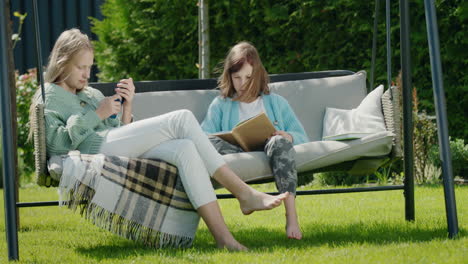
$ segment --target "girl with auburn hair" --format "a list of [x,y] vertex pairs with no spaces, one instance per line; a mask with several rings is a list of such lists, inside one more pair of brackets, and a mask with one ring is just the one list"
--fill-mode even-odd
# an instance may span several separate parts
[[[218,80],[221,95],[213,100],[209,107],[208,112],[201,126],[204,131],[209,134],[231,131],[238,123],[265,112],[277,130],[266,142],[263,149],[267,156],[275,179],[276,186],[281,193],[293,193],[285,199],[286,219],[286,233],[288,238],[301,240],[302,234],[299,226],[295,204],[295,197],[297,182],[297,173],[294,159],[295,155],[293,145],[307,142],[308,138],[302,125],[285,99],[279,95],[271,93],[268,86],[269,80],[268,74],[263,65],[255,47],[250,42],[240,42],[231,48],[224,62],[224,70]],[[245,152],[239,146],[231,144],[216,136],[210,136],[210,140],[218,151],[222,154]]]
[[[135,88],[132,78],[120,80],[113,96],[106,97],[98,90],[88,86],[88,81],[94,58],[93,48],[87,36],[75,28],[62,33],[56,42],[50,56],[46,74],[45,99],[45,114],[47,157],[66,154],[71,150],[78,150],[84,154],[102,154],[137,158],[161,159],[177,166],[186,192],[193,206],[205,222],[216,241],[218,247],[236,251],[248,249],[234,238],[228,229],[222,216],[211,181],[210,176],[232,192],[239,202],[242,213],[247,214],[260,210],[267,210],[278,206],[289,194],[273,196],[257,191],[246,184],[228,167],[220,154],[213,147],[192,113],[187,110],[180,110],[140,121],[132,122],[132,106],[135,93]],[[41,102],[41,92],[37,92],[34,102]],[[122,111],[117,118],[109,118]]]

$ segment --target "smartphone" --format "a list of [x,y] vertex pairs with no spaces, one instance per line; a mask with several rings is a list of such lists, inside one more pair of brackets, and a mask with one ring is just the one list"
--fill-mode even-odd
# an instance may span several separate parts
[[[123,97],[122,100],[118,98],[114,100],[117,101],[121,102],[121,105],[123,103],[124,99]],[[109,117],[115,119],[117,116],[117,114],[114,114]]]

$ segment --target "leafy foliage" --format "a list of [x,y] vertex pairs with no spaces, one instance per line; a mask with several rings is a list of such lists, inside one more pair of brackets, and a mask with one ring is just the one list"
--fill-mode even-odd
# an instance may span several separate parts
[[[28,182],[32,172],[34,171],[34,150],[32,140],[28,141],[29,127],[29,109],[33,96],[36,91],[38,86],[36,69],[31,69],[26,73],[21,75],[17,72],[15,73],[16,87],[17,130],[18,162],[18,175],[21,177],[20,182]],[[0,180],[2,180],[2,172],[3,160],[0,152]],[[3,187],[3,181],[1,181],[0,188]]]
[[432,175],[426,175],[427,168],[432,165],[429,155],[433,146],[437,143],[437,128],[433,118],[429,117],[425,113],[417,114],[415,112],[413,119],[414,130],[413,135],[414,170],[415,174],[415,181],[418,183],[425,183],[428,177],[432,177]]
[[[450,145],[452,164],[453,176],[460,176],[461,178],[468,179],[468,146],[463,139],[457,139],[453,140],[450,140]],[[442,165],[439,157],[439,146],[434,144],[431,148],[429,155],[429,158],[432,164],[439,167]]]
[[[30,173],[34,171],[34,164],[33,145],[32,140],[28,140],[28,136],[30,128],[29,121],[29,110],[34,93],[38,90],[37,74],[36,69],[30,69],[27,73],[20,75],[16,72],[16,94],[18,134],[18,139],[19,157],[25,165],[19,169],[24,171],[22,172]],[[18,174],[22,176],[22,173]]]
[[144,0],[146,1],[126,0],[109,0],[102,7],[102,14],[108,18],[102,21],[93,20],[93,30],[99,37],[99,41],[95,42],[96,50],[96,57],[101,73],[98,75],[101,81],[117,81],[126,76],[131,76],[136,80],[195,78],[197,73],[196,64],[198,59],[197,30],[197,22],[198,10],[195,1],[176,0],[172,1]]
[[314,179],[313,184],[320,186],[350,186],[356,184],[363,184],[368,180],[367,176],[363,175],[358,176],[356,175],[350,175],[349,173],[341,171],[333,171],[331,172],[325,172],[314,174]]
[[[246,1],[240,0],[210,1],[209,11],[212,72],[216,72],[217,67],[224,58],[229,47],[242,40],[248,40],[257,47],[269,73],[316,71],[333,69],[366,70],[370,73],[374,1],[360,1],[338,0],[334,1],[296,0],[273,1],[269,0]],[[100,37],[96,43],[96,60],[101,72],[99,76],[101,81],[115,81],[127,75],[139,80],[176,79],[197,78],[198,44],[197,19],[198,13],[196,0],[143,0],[107,0],[101,9],[106,19],[101,21],[93,20],[93,31]],[[468,61],[465,55],[468,41],[463,32],[467,32],[468,2],[460,0],[437,0],[436,4],[440,36],[440,45],[444,74],[445,87],[448,102],[459,102],[447,105],[448,110],[450,134],[454,137],[468,139],[467,105],[468,101],[468,75],[464,74]],[[434,110],[429,55],[423,1],[410,1],[413,82],[421,97],[421,108],[433,116]],[[375,83],[386,83],[386,57],[384,9],[381,4],[378,28],[378,46],[376,64]],[[399,50],[399,1],[392,1],[391,12],[391,33],[393,53],[392,73],[400,69]]]

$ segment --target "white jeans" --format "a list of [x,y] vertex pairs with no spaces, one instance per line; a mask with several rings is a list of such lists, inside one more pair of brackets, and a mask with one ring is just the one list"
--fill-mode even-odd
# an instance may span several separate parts
[[211,182],[210,177],[219,167],[225,164],[225,162],[220,154],[214,148],[201,128],[193,113],[187,110],[179,110],[162,115],[142,120],[117,128],[111,130],[107,135],[101,147],[100,152],[106,155],[112,155],[129,157],[152,158],[161,159],[178,167],[179,173],[186,192],[194,207],[197,208],[217,199]]

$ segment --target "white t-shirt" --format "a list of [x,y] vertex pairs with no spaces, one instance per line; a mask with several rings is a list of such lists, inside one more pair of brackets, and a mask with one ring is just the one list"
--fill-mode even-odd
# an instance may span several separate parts
[[258,96],[257,99],[250,103],[239,102],[239,122],[241,122],[259,114],[263,112],[266,112],[264,107],[263,100],[262,96]]

